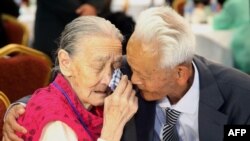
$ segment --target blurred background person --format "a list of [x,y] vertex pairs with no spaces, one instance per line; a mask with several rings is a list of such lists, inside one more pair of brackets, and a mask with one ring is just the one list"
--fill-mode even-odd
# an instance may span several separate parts
[[11,0],[0,0],[0,11],[1,15],[3,13],[11,15],[15,17],[18,17],[19,15],[19,5],[16,4],[15,1]]
[[36,16],[34,26],[34,42],[33,47],[45,53],[51,57],[54,60],[53,56],[56,49],[57,48],[56,41],[60,34],[62,32],[65,25],[74,19],[79,16],[90,15],[97,15],[99,11],[100,13],[104,4],[104,0],[37,0],[37,5]]
[[2,14],[6,14],[10,15],[14,17],[18,17],[19,15],[19,6],[12,0],[0,0],[0,48],[9,43],[8,38],[5,31],[4,24],[2,18]]
[[220,11],[221,10],[223,5],[225,1],[226,0],[217,0],[217,11]]
[[249,41],[250,33],[250,23],[242,26],[237,30],[235,32],[233,36],[232,42],[231,45],[231,49],[233,54],[234,60],[234,67],[248,74],[250,74],[250,39]]
[[110,11],[113,12],[119,12],[121,11],[125,13],[126,15],[131,16],[132,16],[133,20],[136,21],[138,16],[140,12],[150,7],[158,6],[162,6],[166,4],[166,1],[164,0],[111,0],[110,5]]
[[124,39],[122,43],[122,52],[124,56],[126,53],[126,48],[128,40],[134,30],[134,29],[136,22],[137,17],[141,11],[154,6],[162,6],[166,4],[172,4],[173,0],[166,0],[168,1],[162,0],[114,0],[105,0],[105,5],[101,13],[100,12],[100,16],[110,21],[120,30],[124,37]]
[[220,6],[221,7],[222,7],[219,13],[215,15],[213,21],[213,25],[214,29],[224,29],[237,28],[243,25],[244,24],[249,23],[249,10],[250,6],[249,4],[249,0],[226,0],[222,1],[220,0],[220,3],[224,5]]
[[105,14],[103,17],[108,20],[113,24],[120,30],[124,37],[123,41],[122,42],[122,54],[125,55],[126,53],[126,49],[127,43],[134,30],[135,24],[135,22],[132,17],[123,12],[112,12]]
[[7,43],[8,45],[8,41],[4,26],[1,18],[0,21],[0,48],[6,45]]
[[208,17],[209,17],[211,13],[210,4],[210,0],[194,0],[194,10],[192,14],[192,23],[207,23]]
[[234,67],[240,70],[249,74],[250,74],[250,58],[249,60],[250,52],[250,43],[248,38],[250,35],[250,4],[249,0],[224,0],[226,1],[221,1],[219,2],[223,4],[220,12],[216,15],[215,16],[213,20],[213,25],[214,29],[218,30],[229,29],[233,29],[233,35],[231,45],[230,45],[232,52],[234,64]]

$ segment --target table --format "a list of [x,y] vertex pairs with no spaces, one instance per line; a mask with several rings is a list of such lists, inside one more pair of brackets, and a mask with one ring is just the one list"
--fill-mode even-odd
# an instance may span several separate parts
[[[125,12],[126,14],[130,16],[136,21],[140,12],[150,7],[155,6],[161,6],[165,4],[165,0],[112,0],[110,8],[112,12],[116,12],[121,11]],[[126,9],[124,9],[127,5],[127,11],[123,11]]]
[[192,29],[195,34],[196,38],[196,52],[197,54],[205,57],[208,59],[218,63],[222,64],[226,66],[233,67],[233,59],[232,54],[230,48],[230,42],[231,44],[233,30],[214,30],[211,25],[207,24],[192,24]]

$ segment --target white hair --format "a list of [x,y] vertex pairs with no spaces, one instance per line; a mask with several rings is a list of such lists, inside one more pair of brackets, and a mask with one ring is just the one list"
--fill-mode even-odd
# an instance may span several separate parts
[[195,37],[191,30],[189,25],[186,20],[177,13],[171,8],[168,6],[164,7],[158,7],[150,8],[144,11],[140,14],[136,24],[135,30],[133,36],[141,41],[143,50],[144,51],[155,53],[161,55],[160,67],[167,67],[172,68],[179,64],[184,63],[190,63],[194,57],[195,51]]
[[[102,37],[106,38],[117,39],[121,41],[122,43],[123,39],[123,36],[117,28],[109,21],[103,18],[102,18],[95,16],[82,16],[75,19],[71,22],[65,26],[65,28],[62,33],[60,38],[58,52],[61,48],[68,52],[68,54],[72,56],[76,51],[77,46],[79,42],[80,41],[84,40],[84,41],[88,42],[88,39],[92,37]],[[60,71],[57,57],[56,56],[56,60],[54,70],[55,72]]]
[[[76,45],[79,41],[80,40],[84,40],[88,41],[89,37],[101,37],[117,39],[121,41],[122,43],[123,37],[119,30],[109,21],[103,18],[98,17],[94,16],[82,16],[77,18],[67,25],[66,25],[64,30],[61,35],[59,47],[60,48],[67,50],[74,50]],[[73,53],[73,51],[68,52],[71,53]]]

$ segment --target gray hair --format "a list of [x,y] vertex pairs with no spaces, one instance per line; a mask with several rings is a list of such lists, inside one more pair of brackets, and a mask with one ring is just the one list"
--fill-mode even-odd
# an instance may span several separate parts
[[133,37],[140,40],[142,44],[143,50],[144,51],[155,53],[161,55],[160,68],[168,67],[166,68],[172,68],[179,64],[184,63],[190,63],[194,57],[195,51],[195,37],[191,30],[189,25],[186,20],[177,13],[171,8],[168,6],[164,7],[158,7],[150,8],[142,12],[138,18]]
[[[77,46],[79,41],[85,40],[85,38],[87,42],[88,37],[99,37],[112,38],[120,40],[121,42],[123,41],[123,37],[119,30],[112,24],[109,21],[99,17],[93,16],[82,16],[73,20],[73,21],[66,25],[64,30],[61,35],[59,43],[59,47],[57,51],[57,52],[61,49],[65,49],[63,50],[67,51],[70,56],[74,55]],[[56,57],[54,72],[60,71],[58,62],[58,58]]]

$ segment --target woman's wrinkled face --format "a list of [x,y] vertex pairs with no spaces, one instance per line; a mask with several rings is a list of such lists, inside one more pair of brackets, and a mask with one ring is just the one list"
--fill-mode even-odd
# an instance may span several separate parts
[[102,37],[94,37],[87,40],[82,40],[77,44],[77,48],[75,53],[70,57],[70,75],[67,77],[72,87],[75,91],[79,98],[83,104],[89,104],[95,106],[103,105],[104,99],[107,95],[107,91],[108,85],[111,79],[114,69],[120,68],[122,60],[121,43],[119,40],[110,38]]

